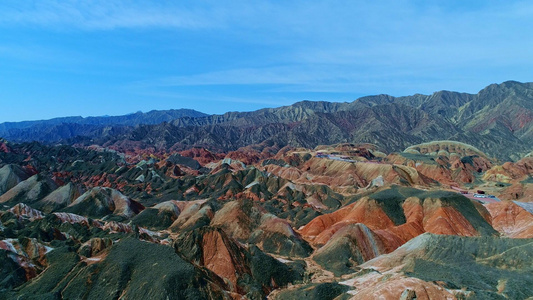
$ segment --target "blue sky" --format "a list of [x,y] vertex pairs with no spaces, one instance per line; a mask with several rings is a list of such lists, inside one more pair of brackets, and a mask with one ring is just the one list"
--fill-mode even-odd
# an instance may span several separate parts
[[0,122],[41,119],[63,116],[117,115],[155,109],[190,108],[209,113],[222,113],[228,111],[245,111],[291,104],[303,100],[352,101],[361,96],[384,93],[399,96],[447,90],[475,93],[487,85],[508,80],[533,81],[533,1],[226,1],[31,1],[9,0],[0,2]]

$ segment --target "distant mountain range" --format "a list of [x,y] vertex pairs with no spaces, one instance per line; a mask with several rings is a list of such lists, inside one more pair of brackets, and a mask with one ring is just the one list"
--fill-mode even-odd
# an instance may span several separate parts
[[55,142],[81,135],[99,135],[103,131],[109,130],[114,131],[109,127],[134,126],[144,124],[158,124],[163,122],[167,122],[184,117],[202,117],[208,115],[191,109],[172,109],[170,110],[153,110],[146,113],[140,112],[118,116],[113,116],[83,117],[79,116],[55,118],[47,120],[28,121],[16,122],[8,122],[0,123],[0,136],[13,141],[30,141]]
[[517,160],[533,149],[533,84],[508,81],[501,84],[491,84],[476,94],[442,91],[429,95],[416,94],[412,96],[396,97],[381,95],[364,97],[348,103],[302,101],[289,106],[257,110],[252,112],[229,112],[222,115],[208,115],[192,110],[153,111],[117,117],[101,117],[87,118],[75,117],[38,121],[0,124],[0,136],[13,141],[38,141],[52,143],[58,142],[85,145],[96,144],[116,148],[148,145],[163,149],[175,149],[180,150],[200,146],[220,151],[228,151],[254,144],[314,147],[321,144],[349,143],[372,143],[388,151],[400,151],[411,145],[434,140],[455,140],[473,145],[492,156],[505,160]]

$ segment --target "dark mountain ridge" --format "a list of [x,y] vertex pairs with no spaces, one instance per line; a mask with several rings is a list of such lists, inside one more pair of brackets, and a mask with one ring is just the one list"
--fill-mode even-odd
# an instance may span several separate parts
[[63,124],[45,127],[34,126],[10,131],[3,137],[16,141],[36,140],[50,142],[76,143],[82,145],[96,144],[119,149],[130,142],[138,146],[148,145],[166,149],[185,149],[196,146],[227,152],[248,145],[265,143],[269,145],[314,147],[318,145],[347,142],[372,143],[391,151],[401,151],[410,145],[435,140],[453,140],[472,144],[490,155],[503,160],[517,160],[533,149],[533,83],[522,83],[514,81],[508,81],[501,84],[491,84],[476,94],[441,91],[428,95],[415,94],[411,96],[397,97],[381,95],[363,97],[351,102],[301,101],[289,106],[262,109],[250,112],[230,112],[220,115],[185,115],[163,122],[155,123],[156,118],[151,119],[152,123],[133,122],[102,126],[91,124]]
[[131,114],[116,116],[108,116],[86,117],[77,116],[56,118],[45,120],[14,122],[8,122],[0,123],[0,136],[15,141],[29,141],[36,140],[45,142],[56,141],[73,137],[80,135],[100,135],[111,127],[130,126],[134,126],[142,124],[157,124],[174,120],[183,117],[198,117],[207,116],[206,114],[190,109],[173,109],[169,110],[154,110],[144,113],[139,111]]

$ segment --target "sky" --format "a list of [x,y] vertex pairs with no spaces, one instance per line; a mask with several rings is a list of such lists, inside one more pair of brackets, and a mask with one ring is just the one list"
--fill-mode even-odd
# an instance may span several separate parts
[[141,111],[187,108],[213,114],[287,105],[303,100],[350,102],[362,96],[380,94],[401,96],[447,90],[476,93],[487,85],[512,80],[533,82],[533,1],[409,1],[395,0],[373,1],[142,1],[57,1],[47,0],[33,1],[5,0],[0,3],[0,122],[44,119],[65,116],[121,115]]

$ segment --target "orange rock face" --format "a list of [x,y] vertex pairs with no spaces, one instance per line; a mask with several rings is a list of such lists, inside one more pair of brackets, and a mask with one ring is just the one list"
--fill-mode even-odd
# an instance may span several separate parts
[[506,162],[500,166],[496,166],[491,169],[487,171],[483,178],[486,180],[509,182],[513,180],[522,179],[525,175],[529,175],[533,174],[533,157],[526,157],[515,163],[511,162]]
[[[326,185],[339,192],[354,192],[358,188],[365,188],[376,178],[381,177],[385,183],[404,184],[426,186],[434,183],[431,179],[421,174],[414,168],[410,166],[391,164],[393,163],[383,163],[376,161],[368,161],[364,158],[351,157],[339,155],[335,155],[330,157],[312,157],[305,162],[291,166],[282,166],[270,164],[265,167],[265,171],[299,184],[321,184]],[[356,158],[362,161],[354,160]],[[285,156],[285,160],[289,157]]]
[[[428,198],[423,201],[415,197],[408,198],[403,202],[402,207],[406,222],[397,226],[394,223],[376,201],[368,197],[364,197],[358,201],[332,213],[318,216],[299,230],[303,237],[317,246],[325,245],[336,233],[353,224],[361,223],[367,226],[372,233],[368,234],[376,235],[383,247],[383,253],[390,253],[411,239],[426,232],[445,235],[478,236],[479,234],[469,221],[458,210],[451,206],[443,204],[441,200]],[[358,244],[364,245],[364,238]]]
[[450,235],[474,236],[479,235],[474,228],[463,215],[454,208],[450,206],[443,206],[440,200],[426,199],[424,202],[424,215],[423,226],[425,231],[430,233]]
[[215,231],[207,232],[203,237],[203,260],[204,266],[212,271],[219,276],[228,280],[235,286],[237,285],[237,278],[236,274],[237,272],[236,268],[244,265],[240,262],[235,263],[219,232]]
[[503,200],[508,200],[531,201],[533,198],[533,185],[529,180],[533,174],[533,157],[526,157],[515,163],[511,162],[505,162],[504,164],[496,166],[487,171],[483,176],[483,180],[487,181],[500,182],[511,184],[511,185],[501,190],[498,197]]
[[350,224],[362,223],[371,229],[384,229],[394,226],[394,223],[376,203],[368,198],[364,198],[356,202],[332,213],[320,216],[314,219],[301,229],[300,232],[304,237],[312,241],[316,244],[325,244],[333,234],[344,226]]
[[415,158],[411,159],[405,157],[400,154],[393,153],[389,155],[386,160],[391,163],[404,165],[415,169],[424,176],[442,184],[452,185],[456,184],[471,183],[475,180],[475,175],[489,170],[492,166],[491,161],[483,155],[479,154],[474,156],[462,157],[458,155],[441,155],[434,157],[430,156],[426,159],[433,161],[429,163],[421,159],[419,160]]
[[507,237],[516,238],[533,238],[533,215],[518,205],[511,201],[502,201],[502,202],[486,204],[486,207],[492,215],[492,226],[498,231]]

